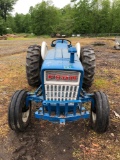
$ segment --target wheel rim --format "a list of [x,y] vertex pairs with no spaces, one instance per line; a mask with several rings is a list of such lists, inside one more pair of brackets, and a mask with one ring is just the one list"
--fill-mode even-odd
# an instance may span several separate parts
[[26,123],[29,117],[30,113],[30,109],[26,110],[28,111],[22,113],[22,120],[25,124]]
[[92,118],[94,124],[96,121],[96,113],[92,112]]

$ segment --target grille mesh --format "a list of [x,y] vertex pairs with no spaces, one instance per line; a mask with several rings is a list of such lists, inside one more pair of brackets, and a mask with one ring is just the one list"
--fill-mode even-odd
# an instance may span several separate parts
[[66,85],[45,85],[45,90],[46,100],[52,100],[50,101],[54,100],[53,101],[57,100],[59,101],[72,100],[76,100],[77,98],[79,86],[75,86],[71,85],[73,86],[68,85],[70,86]]

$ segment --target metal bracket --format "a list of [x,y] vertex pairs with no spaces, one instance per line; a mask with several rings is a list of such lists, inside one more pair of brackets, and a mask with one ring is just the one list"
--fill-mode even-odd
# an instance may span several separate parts
[[65,119],[60,119],[60,123],[61,125],[65,125]]

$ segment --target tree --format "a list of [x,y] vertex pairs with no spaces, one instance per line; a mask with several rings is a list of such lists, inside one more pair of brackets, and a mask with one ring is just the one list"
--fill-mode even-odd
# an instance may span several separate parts
[[16,0],[0,0],[0,15],[6,22],[7,16],[7,14],[13,10],[13,5],[18,1]]
[[93,32],[90,30],[92,29],[91,18],[91,13],[89,0],[81,0],[75,5],[74,10],[75,10],[74,13],[75,22],[74,25],[74,32],[79,33],[85,34]]
[[31,15],[30,14],[26,14],[24,17],[23,21],[24,29],[25,33],[32,33],[32,27],[31,24],[32,26],[31,21]]
[[78,0],[71,0],[71,2],[76,2]]
[[112,24],[111,22],[113,22],[112,18],[111,9],[111,1],[109,0],[92,0],[91,5],[92,17],[91,21],[93,24],[93,33],[109,33],[111,32]]
[[8,15],[7,18],[6,24],[6,28],[9,28],[12,32],[16,32],[16,27],[14,17],[12,15]]
[[53,29],[56,25],[57,24],[59,23],[59,15],[58,17],[59,10],[55,7],[52,5],[50,5],[50,1],[47,2],[43,1],[42,2],[38,4],[33,8],[30,10],[31,14],[31,21],[33,32],[34,33],[37,35],[50,34],[53,32]]
[[6,29],[4,20],[0,17],[0,35],[2,35],[6,33]]
[[16,29],[15,27],[15,32],[18,33],[24,33],[24,22],[23,24],[24,20],[24,14],[19,14],[17,12],[14,18]]
[[32,32],[31,29],[31,15],[29,13],[25,15],[23,14],[19,14],[17,12],[14,18],[14,20],[15,30],[13,30],[17,33],[31,33]]
[[56,29],[56,32],[63,34],[70,35],[72,34],[74,27],[73,28],[75,21],[74,20],[73,13],[73,9],[70,5],[70,4],[67,5],[59,11],[61,12],[59,19],[59,22]]
[[[29,13],[25,15],[23,14],[16,14],[15,17],[10,15],[9,13],[12,9],[13,5],[15,4],[17,0],[0,0],[0,34],[2,34],[6,32],[6,28],[11,28],[13,32],[22,33],[34,33],[37,35],[42,35],[46,34],[50,35],[52,33],[58,33],[63,34],[70,35],[73,33],[88,34],[93,33],[97,34],[98,33],[119,33],[120,31],[120,0],[90,0],[92,1],[86,0],[71,0],[71,3],[67,5],[61,9],[54,6],[51,0],[46,1],[42,0],[42,2],[38,4],[34,7],[30,7],[29,12]],[[7,16],[7,21],[6,19]]]
[[120,33],[120,1],[118,0],[113,0],[111,12],[111,22],[112,20],[111,27],[111,31],[114,33]]
[[74,6],[77,1],[78,0],[76,0],[72,0],[69,2],[74,3]]
[[92,33],[100,33],[99,30],[100,15],[100,9],[102,8],[101,5],[101,0],[92,0],[90,5],[91,15],[91,19],[92,29]]
[[110,0],[102,0],[101,4],[100,15],[99,28],[99,32],[102,33],[109,33],[110,31],[111,18],[110,15]]

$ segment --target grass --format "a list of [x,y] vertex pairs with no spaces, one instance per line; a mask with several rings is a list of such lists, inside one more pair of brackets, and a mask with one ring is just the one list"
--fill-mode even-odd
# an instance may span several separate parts
[[107,89],[109,87],[110,83],[109,81],[105,79],[99,78],[100,79],[95,79],[94,84],[95,88],[100,88]]

